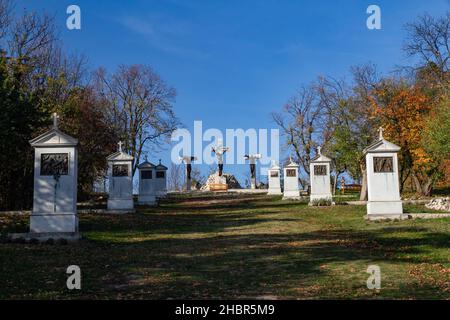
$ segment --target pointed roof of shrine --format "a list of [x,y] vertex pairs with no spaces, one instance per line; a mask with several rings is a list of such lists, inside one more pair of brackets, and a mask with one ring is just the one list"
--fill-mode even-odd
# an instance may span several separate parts
[[167,170],[168,168],[166,166],[162,165],[161,160],[162,159],[159,159],[159,163],[156,167],[157,170]]
[[268,169],[271,170],[278,170],[282,169],[280,167],[275,160],[272,160],[272,163],[270,168]]
[[380,126],[379,131],[379,138],[363,150],[363,154],[372,153],[393,152],[398,152],[401,148],[398,146],[384,139],[383,134],[383,130]]
[[138,169],[152,169],[156,167],[154,164],[148,161],[147,157],[146,155],[144,162],[142,162],[142,163],[138,165]]
[[285,167],[294,167],[296,168],[300,166],[292,160],[292,157],[290,157],[289,162]]
[[64,133],[58,129],[58,125],[57,120],[59,118],[55,112],[53,115],[53,127],[48,131],[40,135],[35,138],[30,140],[29,143],[34,147],[72,147],[78,145],[78,140]]
[[123,143],[120,141],[118,144],[118,151],[108,156],[107,159],[109,161],[132,161],[134,158],[130,155],[124,152],[123,153],[122,146]]
[[321,153],[321,146],[318,146],[317,151],[317,152],[316,156],[312,159],[311,158],[310,162],[331,162],[332,160]]

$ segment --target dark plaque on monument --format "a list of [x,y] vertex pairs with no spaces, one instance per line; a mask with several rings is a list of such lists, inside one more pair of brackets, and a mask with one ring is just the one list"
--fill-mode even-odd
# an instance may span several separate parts
[[326,165],[314,165],[314,175],[319,176],[323,176],[327,174],[327,170]]
[[391,157],[375,157],[373,158],[374,164],[374,172],[377,173],[389,172],[393,172],[393,158]]
[[270,173],[270,177],[278,177],[279,175],[277,171],[273,171]]
[[152,171],[148,170],[144,170],[146,171],[142,171],[141,174],[141,178],[144,179],[152,179]]
[[128,165],[113,165],[113,176],[115,177],[119,177],[128,176]]
[[156,178],[164,178],[165,176],[165,172],[163,171],[157,171],[156,174]]
[[68,153],[52,153],[54,154],[43,153],[41,155],[41,159],[40,176],[55,176],[68,175]]
[[295,177],[296,175],[296,170],[294,169],[287,169],[286,172],[286,176],[289,177]]

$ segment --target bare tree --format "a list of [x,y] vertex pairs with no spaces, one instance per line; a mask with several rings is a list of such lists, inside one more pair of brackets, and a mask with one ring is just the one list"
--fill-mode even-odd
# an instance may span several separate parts
[[272,117],[275,123],[281,128],[282,134],[286,139],[287,148],[293,151],[295,160],[299,162],[301,170],[302,176],[299,181],[303,188],[307,187],[309,174],[309,162],[315,152],[315,148],[318,144],[322,140],[325,126],[325,110],[318,97],[316,87],[313,85],[305,87],[301,87],[282,109],[282,112],[272,113]]
[[134,157],[133,176],[145,147],[159,147],[163,141],[167,140],[180,123],[174,114],[172,104],[175,99],[176,93],[175,89],[167,85],[151,67],[142,65],[135,65],[127,66],[121,65],[115,73],[110,75],[100,68],[95,75],[95,84],[100,95],[105,102],[109,118],[111,123],[119,133],[119,136],[125,141],[125,149]]
[[408,37],[404,45],[404,50],[408,56],[420,58],[421,63],[420,68],[427,67],[434,73],[441,85],[443,85],[449,80],[449,70],[450,48],[449,44],[450,30],[450,12],[446,12],[444,16],[436,18],[428,14],[420,15],[415,22],[406,24],[406,29],[408,33]]
[[12,29],[11,36],[8,40],[10,55],[18,59],[29,59],[28,63],[32,63],[35,67],[39,64],[47,64],[51,58],[51,48],[57,38],[53,18],[46,14],[41,15],[34,12],[26,12],[14,22]]
[[171,163],[171,165],[168,173],[168,189],[171,191],[175,191],[180,192],[184,189],[185,179],[185,171],[184,166],[183,164],[179,164]]
[[0,39],[3,39],[8,32],[8,29],[10,25],[12,18],[11,19],[12,4],[11,0],[0,0]]

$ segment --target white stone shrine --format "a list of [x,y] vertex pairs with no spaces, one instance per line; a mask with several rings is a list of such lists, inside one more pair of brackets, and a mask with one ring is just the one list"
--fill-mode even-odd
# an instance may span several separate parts
[[109,193],[107,205],[108,211],[113,212],[123,213],[134,210],[132,174],[132,167],[133,157],[122,151],[122,141],[117,144],[119,145],[118,151],[107,157],[108,167]]
[[282,194],[281,189],[281,168],[277,165],[275,161],[272,161],[272,165],[271,166],[268,170],[268,195],[280,195]]
[[146,157],[144,162],[138,165],[139,177],[139,188],[138,203],[145,205],[154,205],[156,202],[156,197],[155,186],[154,181],[156,180],[155,173],[156,166],[148,161]]
[[299,165],[290,158],[290,162],[284,167],[284,181],[283,200],[300,200],[300,195],[298,177],[298,171]]
[[398,167],[397,153],[400,149],[400,147],[388,141],[383,138],[383,129],[379,128],[379,139],[367,147],[363,152],[365,156],[366,163],[368,195],[367,210],[367,218],[371,220],[382,219],[386,219],[401,218],[403,213],[402,202],[400,197]]
[[62,238],[79,238],[78,231],[77,202],[77,148],[78,140],[62,132],[58,128],[58,117],[55,112],[53,115],[53,128],[49,131],[31,140],[30,144],[35,148],[34,176],[34,187],[33,208],[30,219],[30,232],[29,237],[40,238],[40,235],[50,234],[47,237]]
[[321,154],[321,148],[319,145],[316,157],[310,160],[310,185],[311,189],[310,194],[310,204],[312,204],[316,201],[323,200],[327,200],[332,201],[331,185],[330,178],[331,159]]
[[155,168],[155,179],[154,184],[155,196],[161,198],[165,197],[167,194],[167,176],[166,172],[168,168],[165,166],[161,164],[161,158],[158,165]]

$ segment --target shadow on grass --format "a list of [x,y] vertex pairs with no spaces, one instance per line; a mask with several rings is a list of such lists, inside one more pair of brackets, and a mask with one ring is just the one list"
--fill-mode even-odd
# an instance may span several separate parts
[[[0,297],[34,297],[44,292],[53,298],[67,298],[67,292],[63,290],[65,282],[65,267],[70,264],[79,264],[83,271],[83,290],[73,294],[73,298],[200,298],[252,298],[267,295],[289,298],[334,297],[374,297],[365,287],[367,276],[365,270],[369,264],[385,263],[383,271],[397,282],[395,289],[383,291],[383,297],[406,298],[449,298],[450,294],[434,279],[417,281],[408,274],[408,265],[447,264],[449,258],[429,253],[449,249],[450,235],[424,226],[410,225],[408,221],[398,225],[369,224],[370,228],[356,228],[332,226],[326,229],[321,221],[311,222],[296,216],[285,216],[287,209],[302,210],[296,202],[273,203],[268,207],[265,199],[253,200],[246,198],[227,207],[224,203],[204,203],[202,208],[185,208],[182,202],[153,209],[133,215],[81,215],[80,227],[85,237],[79,244],[71,246],[57,246],[9,244],[0,244],[0,283],[7,283],[0,293]],[[264,223],[275,223],[266,230],[260,228],[256,234],[253,228]],[[294,222],[300,223],[287,231],[281,229]],[[245,214],[248,208],[261,211]],[[342,219],[355,218],[356,213]]]
[[[420,263],[424,261],[422,255],[428,252],[423,246],[434,248],[448,248],[450,241],[449,234],[427,233],[416,239],[413,234],[406,238],[398,238],[391,236],[399,232],[404,233],[426,232],[426,229],[403,227],[385,228],[368,232],[355,232],[351,230],[340,230],[299,233],[286,235],[266,234],[219,236],[204,239],[180,239],[148,240],[116,245],[116,249],[121,248],[127,252],[127,259],[122,262],[124,285],[118,289],[127,292],[152,292],[156,298],[178,297],[189,298],[220,297],[224,298],[255,297],[267,294],[272,294],[289,297],[301,288],[306,288],[309,284],[318,283],[320,290],[313,294],[330,294],[329,289],[334,286],[326,281],[331,275],[326,265],[362,263],[361,273],[370,263]],[[435,286],[435,297],[449,297],[449,293],[437,292]],[[158,279],[154,274],[155,270],[162,276]],[[415,291],[408,293],[410,297],[415,297]],[[403,292],[396,292],[396,296],[402,296]],[[433,263],[444,263],[438,260]],[[362,281],[360,287],[366,284]]]

